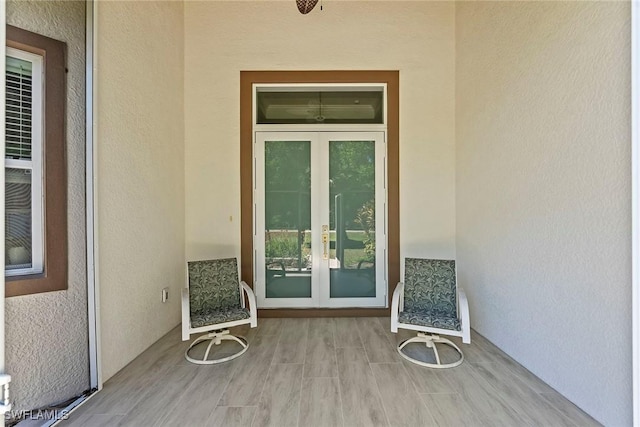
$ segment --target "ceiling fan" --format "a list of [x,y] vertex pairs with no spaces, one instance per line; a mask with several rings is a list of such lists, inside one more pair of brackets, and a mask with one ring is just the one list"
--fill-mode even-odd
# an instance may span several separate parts
[[[318,0],[296,0],[297,7],[300,12],[300,13],[305,14],[309,13],[316,5],[318,2]],[[321,5],[321,9],[322,11],[322,7]]]

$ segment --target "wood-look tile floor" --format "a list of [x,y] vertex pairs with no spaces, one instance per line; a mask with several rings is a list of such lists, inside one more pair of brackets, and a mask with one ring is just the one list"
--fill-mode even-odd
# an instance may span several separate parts
[[[481,336],[473,332],[471,345],[461,345],[466,359],[459,367],[442,370],[425,368],[405,361],[396,351],[396,343],[413,335],[408,331],[391,334],[388,318],[344,318],[276,319],[267,318],[258,320],[258,328],[235,327],[233,333],[246,336],[250,343],[249,350],[240,358],[218,365],[192,365],[182,357],[188,343],[180,341],[180,329],[176,328],[159,340],[106,383],[104,389],[75,411],[62,426],[306,426],[497,426],[501,425],[590,426],[598,423]],[[423,348],[411,349],[417,355]]]

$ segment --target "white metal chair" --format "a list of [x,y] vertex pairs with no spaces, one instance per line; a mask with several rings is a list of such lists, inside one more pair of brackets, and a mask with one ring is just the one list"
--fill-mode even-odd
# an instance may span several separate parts
[[[239,281],[237,261],[234,257],[226,259],[210,260],[188,262],[188,286],[182,289],[182,341],[190,340],[190,334],[205,333],[194,340],[185,352],[185,358],[192,363],[201,364],[215,364],[231,360],[243,354],[247,350],[249,345],[245,337],[230,335],[229,328],[249,323],[252,328],[257,326],[257,312],[255,295],[249,286],[244,282]],[[209,354],[213,345],[220,345],[224,339],[240,343],[241,349],[237,352],[229,356],[216,359],[209,359]],[[196,359],[190,356],[191,349],[206,340],[210,341],[202,359]],[[245,296],[248,301],[249,309],[245,308]]]
[[[464,359],[462,351],[456,344],[440,335],[456,336],[461,337],[463,343],[469,344],[471,340],[468,302],[463,289],[456,284],[456,269],[454,260],[444,260],[405,258],[404,282],[399,283],[393,294],[391,313],[391,331],[396,334],[399,328],[417,331],[417,336],[403,341],[396,347],[401,356],[414,363],[433,368],[450,368],[460,365]],[[407,345],[414,342],[425,343],[426,347],[433,350],[436,363],[430,363],[413,358],[403,350]],[[456,361],[449,363],[442,363],[436,344],[445,344],[456,350],[460,357]]]

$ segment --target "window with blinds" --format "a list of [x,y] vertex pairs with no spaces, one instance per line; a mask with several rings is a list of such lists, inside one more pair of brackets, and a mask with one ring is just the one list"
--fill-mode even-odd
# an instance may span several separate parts
[[42,57],[31,53],[12,48],[7,48],[5,85],[6,91],[6,108],[5,121],[6,129],[5,152],[5,276],[11,276],[35,274],[43,272],[43,265],[42,156]]

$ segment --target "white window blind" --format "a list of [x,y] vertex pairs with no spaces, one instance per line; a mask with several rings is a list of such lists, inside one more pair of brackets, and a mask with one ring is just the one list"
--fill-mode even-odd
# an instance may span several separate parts
[[31,160],[32,138],[32,63],[18,58],[7,56],[6,65],[6,150],[5,157],[9,159],[20,159]]

